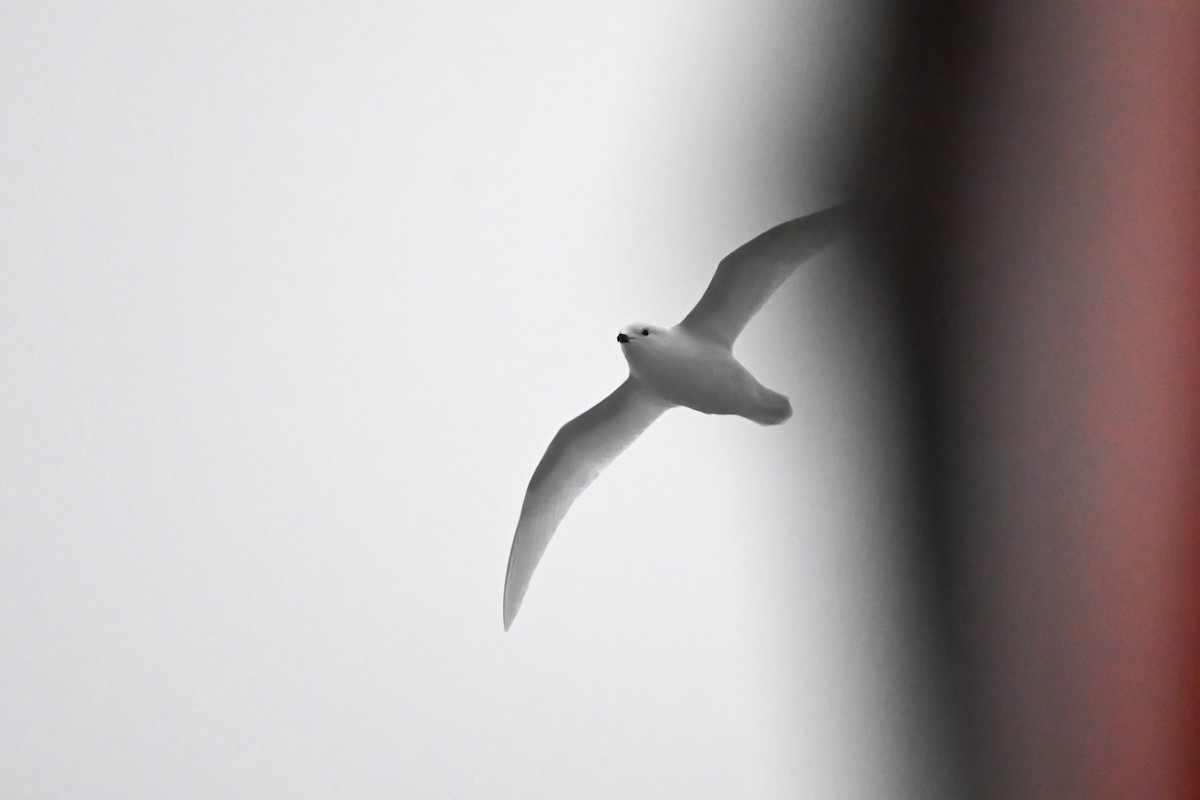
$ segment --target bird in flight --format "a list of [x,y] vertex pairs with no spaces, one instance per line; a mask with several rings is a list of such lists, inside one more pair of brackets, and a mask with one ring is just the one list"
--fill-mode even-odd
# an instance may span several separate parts
[[732,356],[732,345],[747,323],[798,266],[834,240],[842,228],[844,211],[838,206],[778,225],[744,244],[721,260],[709,285],[697,304],[680,323],[669,329],[639,322],[624,327],[616,337],[629,366],[629,375],[618,388],[592,408],[564,425],[556,434],[534,472],[526,492],[508,560],[503,599],[503,625],[507,632],[520,608],[533,573],[553,535],[572,503],[602,470],[666,410],[680,405],[709,414],[739,415],[763,425],[777,425],[791,417],[792,409],[787,397],[763,386]]

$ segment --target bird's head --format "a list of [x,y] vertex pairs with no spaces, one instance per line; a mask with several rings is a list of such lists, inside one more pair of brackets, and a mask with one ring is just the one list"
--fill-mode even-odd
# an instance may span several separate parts
[[617,340],[623,347],[634,346],[644,346],[653,344],[657,337],[660,342],[667,332],[659,327],[643,323],[634,323],[623,327],[617,336]]
[[671,330],[643,323],[635,323],[623,327],[616,337],[622,352],[626,360],[635,371],[646,368],[648,364],[657,362],[664,358],[669,358],[672,348],[669,343]]

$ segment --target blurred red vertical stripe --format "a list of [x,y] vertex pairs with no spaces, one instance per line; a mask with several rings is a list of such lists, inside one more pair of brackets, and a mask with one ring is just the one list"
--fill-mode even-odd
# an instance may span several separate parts
[[[1096,421],[1095,432],[1110,439],[1118,458],[1092,489],[1093,515],[1144,541],[1119,544],[1110,555],[1113,562],[1099,572],[1104,579],[1132,583],[1100,590],[1099,597],[1127,651],[1104,667],[1093,692],[1161,684],[1158,689],[1109,698],[1111,724],[1130,738],[1125,744],[1132,756],[1117,775],[1105,775],[1107,765],[1126,756],[1100,748],[1092,752],[1092,775],[1110,780],[1085,790],[1095,797],[1153,797],[1139,767],[1153,761],[1148,749],[1168,742],[1169,794],[1200,799],[1200,3],[1187,0],[1167,3],[1090,3],[1079,19],[1094,28],[1084,54],[1100,103],[1109,102],[1099,122],[1105,126],[1099,163],[1109,167],[1100,180],[1115,222],[1090,255],[1102,262],[1109,247],[1117,298],[1134,300],[1117,319],[1094,316],[1094,322],[1119,326],[1114,334],[1084,330],[1084,342],[1111,343],[1115,352],[1098,353],[1099,361],[1119,367],[1099,391],[1090,392],[1083,419]],[[1137,561],[1138,551],[1163,560],[1164,574],[1122,575],[1121,567]]]
[[1187,468],[1191,477],[1185,484],[1191,496],[1180,535],[1190,546],[1189,557],[1183,568],[1190,585],[1182,613],[1182,636],[1189,647],[1185,654],[1185,715],[1181,739],[1185,770],[1185,798],[1200,800],[1200,6],[1191,2],[1187,24],[1180,28],[1177,46],[1183,53],[1176,73],[1176,92],[1183,97],[1175,123],[1183,155],[1180,173],[1182,181],[1180,223],[1182,229],[1181,266],[1191,278],[1189,287],[1192,358],[1191,369],[1186,372],[1180,391],[1183,416],[1190,414],[1190,458]]
[[864,170],[863,212],[898,267],[897,286],[912,365],[915,461],[927,517],[918,528],[940,613],[970,796],[1019,800],[1145,800],[1200,799],[1200,1],[1130,3],[1118,0],[983,3],[911,0],[897,3],[896,52]]
[[1200,3],[1133,3],[1102,1],[1003,7],[993,19],[991,65],[985,72],[975,173],[963,259],[983,267],[962,277],[962,294],[979,318],[969,323],[975,355],[961,363],[968,398],[965,428],[983,434],[964,445],[965,459],[986,482],[975,510],[971,583],[981,587],[975,618],[983,643],[980,685],[993,797],[1143,799],[1200,796],[1200,676],[1200,473]]

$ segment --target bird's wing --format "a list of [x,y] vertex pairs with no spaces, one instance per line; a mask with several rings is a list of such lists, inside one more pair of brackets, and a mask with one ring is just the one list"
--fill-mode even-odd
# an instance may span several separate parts
[[520,607],[533,573],[558,525],[575,499],[594,479],[604,467],[632,443],[670,404],[651,394],[631,376],[604,400],[563,426],[555,436],[534,472],[528,486],[511,549],[505,581],[503,614],[506,631]]
[[729,347],[754,315],[797,266],[832,242],[842,228],[843,206],[837,206],[778,225],[744,244],[722,259],[707,289],[697,304],[679,325],[694,333],[714,339]]

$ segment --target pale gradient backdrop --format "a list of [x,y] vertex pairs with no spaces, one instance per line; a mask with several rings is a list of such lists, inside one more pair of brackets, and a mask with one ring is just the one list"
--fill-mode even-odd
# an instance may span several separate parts
[[751,325],[736,352],[766,384],[791,396],[796,416],[779,429],[679,410],[667,414],[582,496],[547,553],[512,632],[503,634],[500,598],[507,552],[527,480],[556,428],[610,391],[626,372],[614,335],[627,321],[677,322],[700,295],[721,255],[770,225],[835,202],[877,53],[873,3],[814,2],[404,3],[13,3],[0,30],[0,454],[0,794],[7,798],[780,798],[929,797],[943,783],[928,733],[936,728],[911,644],[920,631],[902,569],[905,508],[893,411],[893,357],[883,305],[847,266],[865,254],[840,245],[800,271]]

